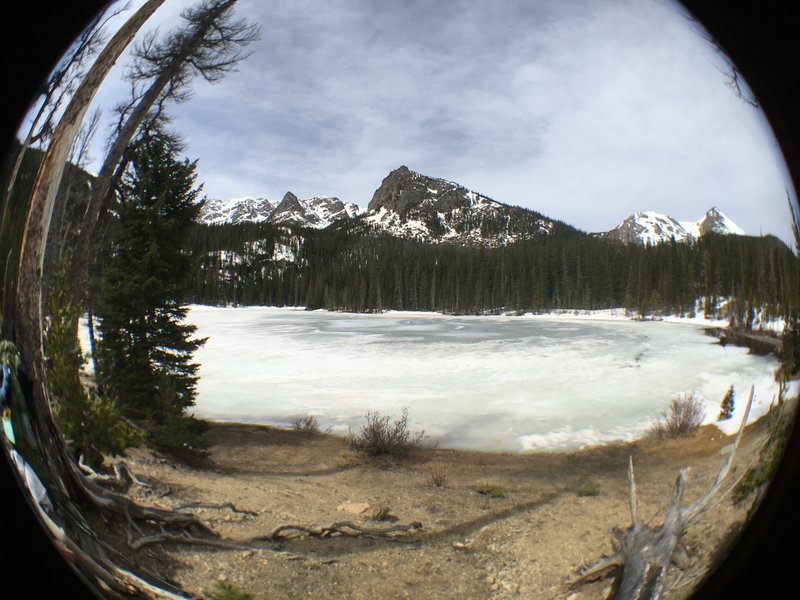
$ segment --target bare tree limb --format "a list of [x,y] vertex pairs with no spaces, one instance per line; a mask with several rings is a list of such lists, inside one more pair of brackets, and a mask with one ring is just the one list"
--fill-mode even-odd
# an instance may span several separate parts
[[686,526],[690,526],[709,503],[714,495],[717,493],[723,481],[727,476],[733,462],[734,456],[743,436],[748,416],[751,408],[754,395],[754,386],[751,386],[750,392],[739,430],[727,459],[723,464],[718,473],[712,486],[707,490],[706,494],[684,510],[681,516],[686,523]]
[[750,393],[738,432],[728,457],[723,463],[710,487],[698,500],[686,507],[682,507],[687,478],[688,468],[681,469],[672,490],[664,512],[663,524],[655,527],[642,524],[640,518],[632,456],[629,460],[628,476],[631,523],[629,528],[617,533],[621,548],[612,556],[603,558],[593,565],[583,569],[574,581],[573,586],[602,578],[614,573],[621,573],[614,597],[618,600],[660,600],[666,589],[666,576],[671,563],[686,563],[689,559],[679,545],[679,540],[686,530],[697,522],[698,517],[708,510],[730,471],[736,451],[742,439],[752,404],[755,389],[752,385]]
[[131,101],[120,114],[118,126],[94,184],[83,220],[83,227],[74,250],[70,278],[75,304],[82,305],[88,277],[91,244],[95,228],[110,198],[115,182],[121,172],[119,166],[131,141],[139,130],[156,102],[163,103],[168,99],[180,101],[189,98],[187,86],[192,76],[198,74],[212,82],[220,79],[246,57],[241,48],[259,38],[260,30],[258,26],[244,19],[234,20],[230,14],[237,0],[205,0],[181,13],[186,25],[166,35],[164,41],[158,41],[153,33],[134,48],[135,61],[128,74],[130,81],[147,87],[141,91],[134,87]]

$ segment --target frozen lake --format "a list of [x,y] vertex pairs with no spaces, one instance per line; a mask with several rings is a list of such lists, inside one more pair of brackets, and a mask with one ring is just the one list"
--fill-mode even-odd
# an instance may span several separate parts
[[637,322],[614,316],[457,317],[426,313],[351,314],[268,307],[226,308],[192,306],[188,318],[209,341],[196,354],[200,378],[195,414],[206,419],[284,425],[301,416],[316,415],[322,427],[340,433],[358,429],[367,411],[378,411],[384,415],[397,415],[408,406],[410,423],[444,448],[516,451],[531,449],[572,449],[590,444],[637,438],[652,424],[676,393],[690,392],[705,403],[706,421],[715,422],[721,400],[729,385],[735,385],[737,412],[725,429],[736,429],[751,383],[757,387],[752,419],[765,413],[776,389],[771,376],[776,365],[774,358],[749,355],[744,348],[720,346],[694,322]]

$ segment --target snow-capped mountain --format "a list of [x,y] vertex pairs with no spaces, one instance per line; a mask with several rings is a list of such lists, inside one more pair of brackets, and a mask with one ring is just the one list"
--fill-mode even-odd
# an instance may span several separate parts
[[236,224],[247,222],[293,223],[304,227],[323,228],[338,220],[357,216],[361,209],[355,204],[342,201],[334,197],[314,197],[307,199],[299,199],[291,192],[287,192],[280,203],[276,204],[265,198],[259,197],[236,198],[227,200],[207,199],[198,218],[199,223],[210,224]]
[[375,230],[399,237],[416,239],[428,242],[452,242],[470,245],[499,246],[522,239],[561,234],[575,234],[577,230],[561,222],[550,219],[534,211],[501,203],[452,182],[419,174],[402,166],[388,174],[372,197],[363,220]]
[[222,224],[231,223],[236,224],[244,222],[261,222],[267,220],[276,207],[274,203],[264,197],[245,197],[243,198],[235,198],[227,200],[211,199],[206,200],[201,210],[198,221],[205,224]]
[[356,217],[360,212],[360,208],[352,203],[346,203],[335,197],[314,197],[307,199],[300,199],[291,192],[287,192],[281,201],[269,217],[269,221],[273,223],[293,223],[308,227],[321,229],[327,227],[334,222],[343,219]]
[[698,238],[708,233],[745,235],[744,231],[729,218],[713,206],[699,221],[688,221],[680,222],[670,216],[652,211],[638,211],[623,220],[618,226],[611,230],[597,235],[627,243],[638,243],[644,245],[653,245],[667,242],[673,239],[678,242],[687,242]]
[[699,221],[695,222],[683,222],[682,225],[689,233],[695,237],[699,237],[708,233],[746,235],[745,231],[724,214],[715,207],[711,207]]

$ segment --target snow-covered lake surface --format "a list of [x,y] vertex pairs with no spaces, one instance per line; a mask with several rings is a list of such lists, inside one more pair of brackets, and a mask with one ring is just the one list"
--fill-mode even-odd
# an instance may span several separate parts
[[756,390],[751,419],[765,413],[777,389],[773,382],[774,358],[749,355],[744,348],[717,345],[696,322],[637,322],[607,314],[578,316],[462,317],[425,313],[391,312],[377,316],[267,307],[227,308],[192,306],[188,318],[209,341],[195,355],[201,366],[195,414],[213,420],[289,425],[296,417],[312,415],[337,434],[359,429],[368,410],[396,416],[407,406],[412,427],[423,430],[439,447],[501,451],[572,449],[594,444],[641,437],[677,393],[691,392],[704,403],[707,423],[716,421],[721,400],[729,385],[735,385],[736,413],[722,428],[730,432],[737,428],[751,383]]

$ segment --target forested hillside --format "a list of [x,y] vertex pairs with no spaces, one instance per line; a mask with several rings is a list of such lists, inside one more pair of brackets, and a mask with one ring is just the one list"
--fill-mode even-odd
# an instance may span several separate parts
[[523,241],[495,248],[470,247],[454,244],[429,244],[375,233],[360,222],[350,222],[323,230],[295,229],[264,224],[196,226],[192,249],[202,265],[194,274],[192,302],[206,304],[300,306],[350,311],[427,310],[466,314],[622,307],[642,315],[658,313],[691,314],[700,298],[707,311],[714,312],[721,298],[733,297],[724,316],[748,325],[759,310],[765,309],[768,316],[785,316],[798,309],[798,258],[778,238],[707,234],[694,243],[670,243],[653,246],[626,245],[589,236],[555,236],[544,239]]

